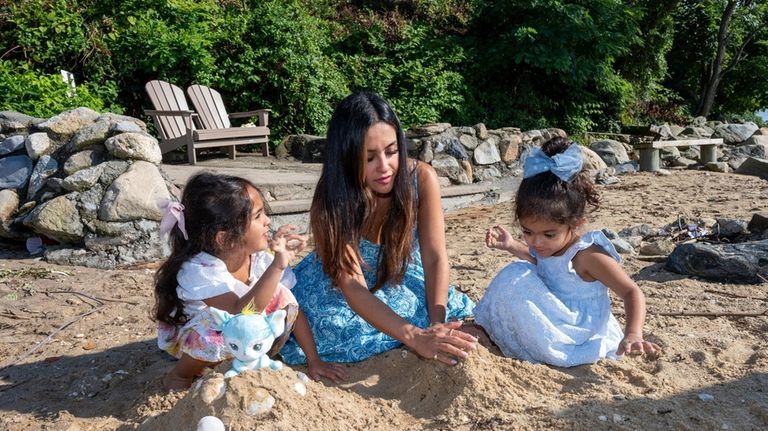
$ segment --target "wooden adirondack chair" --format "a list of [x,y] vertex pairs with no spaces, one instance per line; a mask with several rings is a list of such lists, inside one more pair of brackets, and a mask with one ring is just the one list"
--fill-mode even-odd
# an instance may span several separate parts
[[269,129],[265,127],[234,127],[209,130],[197,126],[198,114],[189,109],[183,89],[164,81],[154,80],[145,84],[145,89],[155,109],[143,111],[153,119],[159,133],[161,153],[166,153],[186,144],[189,163],[196,164],[196,149],[219,147],[227,147],[230,158],[235,159],[235,145],[263,143],[267,149]]
[[193,85],[187,88],[187,93],[199,117],[199,126],[207,131],[220,130],[231,128],[230,119],[243,118],[258,117],[258,126],[254,127],[245,127],[253,133],[254,143],[262,142],[262,153],[265,157],[269,155],[268,143],[270,131],[268,127],[269,109],[262,109],[258,110],[234,113],[228,113],[224,105],[222,97],[218,91],[202,85]]

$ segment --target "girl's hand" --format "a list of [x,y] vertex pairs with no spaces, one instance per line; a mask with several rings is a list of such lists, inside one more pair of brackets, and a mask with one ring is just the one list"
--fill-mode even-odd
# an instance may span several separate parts
[[302,235],[291,233],[298,229],[296,225],[282,225],[272,236],[270,243],[270,247],[274,253],[274,261],[281,269],[285,269],[293,258],[306,247],[307,239]]
[[627,334],[619,344],[616,354],[621,355],[626,354],[632,356],[647,354],[653,354],[660,353],[661,349],[657,344],[643,340],[641,335]]
[[309,377],[318,382],[322,376],[337,384],[346,379],[347,375],[345,369],[339,364],[323,362],[322,360],[318,359],[314,361],[308,361],[307,365],[308,367],[308,373]]
[[461,320],[451,322],[434,324],[418,333],[410,347],[414,350],[416,354],[424,358],[436,360],[449,365],[455,365],[457,362],[457,358],[466,359],[471,351],[476,349],[477,338],[459,330],[462,324]]
[[507,230],[500,226],[495,226],[487,230],[485,241],[487,247],[502,250],[509,251],[515,242],[511,234]]

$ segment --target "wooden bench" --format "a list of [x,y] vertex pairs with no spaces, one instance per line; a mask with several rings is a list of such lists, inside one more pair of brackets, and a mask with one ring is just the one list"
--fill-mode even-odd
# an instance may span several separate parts
[[674,140],[664,141],[642,142],[634,145],[634,149],[639,150],[640,155],[639,164],[640,171],[652,172],[659,170],[660,166],[659,148],[699,146],[700,152],[699,163],[704,164],[717,161],[717,146],[723,144],[723,139],[693,139],[691,140]]

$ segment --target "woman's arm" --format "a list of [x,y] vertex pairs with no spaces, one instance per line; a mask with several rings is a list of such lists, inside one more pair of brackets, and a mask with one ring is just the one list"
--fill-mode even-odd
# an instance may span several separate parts
[[454,322],[434,328],[422,329],[411,324],[397,314],[369,291],[361,272],[353,275],[349,274],[343,274],[338,285],[350,308],[378,330],[401,342],[422,357],[435,359],[451,365],[456,363],[454,358],[466,358],[468,351],[475,349],[475,339],[470,335],[457,330],[461,326],[461,322]]
[[418,161],[417,166],[419,203],[417,219],[418,227],[418,238],[420,247],[424,273],[429,317],[430,323],[445,323],[449,278],[449,263],[446,248],[445,225],[441,201],[440,189],[436,173],[432,167],[425,163]]

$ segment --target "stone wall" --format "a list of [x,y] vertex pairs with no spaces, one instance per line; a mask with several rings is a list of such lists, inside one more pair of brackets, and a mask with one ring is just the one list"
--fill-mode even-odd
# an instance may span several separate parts
[[107,113],[101,114],[86,108],[78,108],[47,119],[38,119],[14,112],[0,112],[0,237],[13,240],[28,240],[28,247],[33,253],[39,236],[46,242],[45,257],[51,262],[109,268],[119,264],[156,260],[167,255],[169,246],[157,236],[162,212],[159,207],[179,193],[158,167],[161,155],[157,140],[146,132],[146,125],[138,119]]

